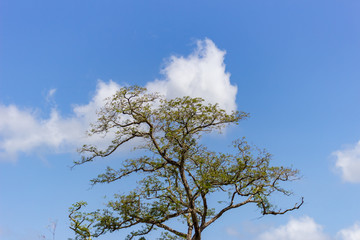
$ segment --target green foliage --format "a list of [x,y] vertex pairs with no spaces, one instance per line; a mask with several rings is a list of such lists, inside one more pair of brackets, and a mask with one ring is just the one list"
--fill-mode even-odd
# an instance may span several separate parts
[[[139,174],[145,177],[138,182],[138,186],[127,194],[115,195],[113,200],[109,201],[106,209],[84,214],[78,210],[87,204],[81,202],[73,205],[70,211],[71,227],[75,232],[78,239],[90,239],[106,233],[132,227],[136,228],[127,238],[141,237],[156,229],[164,230],[161,239],[201,239],[201,232],[228,211],[249,204],[256,204],[263,214],[282,214],[299,208],[303,202],[285,210],[278,210],[268,198],[275,192],[290,195],[291,193],[280,186],[281,182],[290,181],[298,178],[298,171],[290,168],[270,166],[271,155],[265,151],[254,150],[243,138],[234,142],[236,154],[218,153],[210,150],[198,142],[203,134],[216,130],[220,131],[229,124],[236,124],[249,115],[243,112],[228,113],[219,108],[217,104],[205,104],[203,99],[186,97],[168,100],[157,94],[148,94],[144,88],[135,86],[122,89],[113,96],[99,113],[98,122],[94,124],[90,134],[116,132],[111,145],[103,151],[95,146],[84,145],[80,151],[83,155],[81,161],[74,163],[78,165],[92,161],[96,158],[109,156],[125,143],[136,138],[142,139],[142,145],[136,148],[148,151],[146,156],[124,160],[121,169],[106,168],[106,172],[91,180],[92,184],[115,182],[132,174]],[[217,206],[208,206],[208,199],[211,193],[223,193],[223,197]],[[187,232],[182,232],[168,225],[174,219],[182,220],[187,227]]]

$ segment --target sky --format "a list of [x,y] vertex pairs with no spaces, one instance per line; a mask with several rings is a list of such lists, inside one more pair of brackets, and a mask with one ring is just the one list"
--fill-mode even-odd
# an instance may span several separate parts
[[[92,1],[77,0],[49,1],[1,0],[0,5],[0,239],[8,240],[51,239],[53,231],[57,240],[75,237],[69,228],[68,209],[76,201],[87,200],[90,209],[100,207],[105,201],[103,196],[125,189],[136,182],[135,178],[122,183],[91,187],[89,181],[103,171],[107,165],[116,166],[132,154],[125,147],[108,159],[103,159],[71,169],[72,163],[80,158],[76,149],[86,142],[106,146],[109,137],[96,136],[89,139],[85,133],[105,99],[123,86],[138,85],[160,92],[169,98],[181,96],[203,97],[206,101],[219,104],[223,109],[249,112],[251,117],[222,135],[210,135],[205,141],[215,150],[226,151],[232,140],[246,136],[249,142],[272,153],[274,165],[289,166],[300,170],[301,180],[285,184],[295,194],[289,199],[278,198],[279,206],[290,206],[304,196],[305,203],[300,209],[281,216],[262,216],[256,208],[247,206],[229,212],[204,232],[203,239],[294,240],[306,239],[319,240],[360,240],[360,211],[358,201],[360,197],[360,114],[358,106],[360,102],[360,2],[356,0],[304,0],[300,1],[278,0],[230,0],[224,1],[212,0]],[[126,232],[117,232],[100,239],[124,239]]]

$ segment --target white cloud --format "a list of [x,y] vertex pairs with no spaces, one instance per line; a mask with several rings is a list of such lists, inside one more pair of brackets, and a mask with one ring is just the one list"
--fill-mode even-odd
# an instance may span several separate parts
[[48,103],[52,102],[55,94],[57,90],[58,89],[52,88],[54,89],[50,89],[47,94],[46,96],[46,100]]
[[54,96],[56,92],[56,89],[50,89],[47,95],[47,98],[50,98]]
[[318,240],[360,240],[360,223],[358,222],[352,226],[341,230],[337,232],[336,236],[329,236],[323,232],[323,227],[317,223],[311,218],[307,216],[297,219],[291,218],[287,224],[269,230],[259,235],[255,240],[301,240],[305,239]]
[[335,165],[341,172],[343,180],[346,181],[356,183],[360,182],[360,140],[358,143],[351,147],[333,152],[333,155],[336,156],[336,163]]
[[[76,106],[72,109],[74,113],[72,117],[65,118],[61,116],[57,109],[52,109],[49,118],[41,118],[36,111],[21,109],[14,105],[5,106],[0,104],[0,160],[11,161],[16,160],[16,156],[20,152],[28,153],[36,149],[45,147],[60,151],[75,150],[73,149],[88,141],[96,142],[99,138],[87,139],[85,134],[90,122],[96,121],[96,110],[103,105],[105,98],[114,94],[121,86],[112,81],[105,83],[99,80],[96,93],[88,105]],[[51,96],[55,91],[50,91]]]
[[240,236],[240,234],[238,230],[236,228],[232,227],[228,227],[224,229],[226,230],[225,231],[227,235],[231,236],[236,237]]
[[[19,152],[30,153],[39,149],[49,149],[53,151],[71,151],[85,143],[91,143],[105,147],[112,134],[105,139],[100,136],[93,136],[87,139],[85,133],[91,123],[95,122],[97,119],[96,111],[104,104],[104,99],[113,95],[121,86],[112,81],[107,83],[99,81],[97,87],[96,93],[88,104],[84,105],[75,105],[73,108],[73,114],[69,117],[65,117],[54,107],[51,111],[50,116],[46,118],[40,117],[36,110],[22,109],[14,105],[5,106],[0,104],[0,160],[15,160]],[[236,99],[237,87],[230,84],[230,74],[225,71],[225,66],[224,61],[225,51],[219,50],[211,40],[206,39],[197,43],[197,48],[187,57],[181,57],[172,56],[162,71],[164,79],[150,82],[145,86],[152,92],[159,92],[170,98],[185,96],[200,97],[211,103],[219,103],[219,106],[229,111],[236,110]],[[54,99],[53,99],[57,89],[51,89],[46,96],[46,101],[53,103],[52,105],[56,106]]]
[[99,81],[97,87],[96,93],[88,105],[76,105],[73,110],[76,115],[76,118],[80,119],[84,119],[84,121],[88,123],[93,122],[97,119],[96,110],[100,109],[104,104],[106,98],[110,97],[116,93],[116,91],[120,89],[121,87],[120,85],[112,81],[107,82],[109,83],[102,82],[104,81]]
[[323,233],[322,226],[316,223],[312,218],[308,217],[303,217],[298,219],[292,219],[285,225],[270,230],[260,235],[257,239],[260,240],[302,240],[306,239],[317,240],[327,240],[330,238]]
[[237,87],[230,84],[230,73],[225,71],[224,57],[226,52],[219,49],[216,46],[210,39],[206,39],[197,41],[197,48],[187,57],[179,56],[181,57],[172,56],[162,71],[165,79],[149,82],[146,86],[151,92],[159,92],[170,98],[185,96],[200,97],[211,103],[219,103],[219,106],[229,111],[236,110],[236,99]]
[[348,228],[342,230],[338,232],[337,237],[337,239],[342,240],[359,240],[360,238],[360,225],[359,223],[355,223],[354,225]]

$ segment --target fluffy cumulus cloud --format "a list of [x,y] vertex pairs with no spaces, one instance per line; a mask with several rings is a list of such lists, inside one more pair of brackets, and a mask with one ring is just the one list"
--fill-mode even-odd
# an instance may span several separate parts
[[[333,236],[328,235],[323,232],[323,227],[319,224],[314,221],[311,217],[306,216],[301,218],[291,218],[287,224],[269,230],[259,235],[254,239],[259,240],[301,240],[305,239],[318,240],[360,240],[360,223],[356,223],[352,226],[347,228],[342,229]],[[230,233],[227,234],[231,235]]]
[[[86,105],[78,105],[73,108],[73,116],[66,118],[61,116],[57,109],[52,109],[49,117],[45,118],[40,118],[38,112],[32,110],[22,109],[14,105],[5,106],[0,104],[0,160],[15,160],[19,152],[28,153],[36,149],[43,148],[50,148],[59,151],[74,150],[74,146],[79,146],[86,141],[97,142],[96,138],[86,138],[86,131],[90,123],[96,121],[96,112],[103,104],[105,98],[114,94],[121,87],[113,81],[106,83],[99,81],[97,88],[96,93],[90,102]],[[48,95],[53,95],[55,91],[51,90]]]
[[[50,115],[44,118],[35,110],[23,109],[15,105],[0,105],[0,160],[15,160],[19,152],[29,153],[35,150],[44,148],[54,151],[72,151],[83,143],[106,144],[106,141],[100,136],[95,136],[91,138],[86,138],[86,132],[90,123],[97,120],[96,112],[104,103],[104,99],[113,95],[121,86],[112,81],[107,83],[99,81],[95,95],[87,105],[75,105],[73,108],[73,114],[69,117],[63,117],[57,108],[52,109]],[[218,103],[223,108],[229,111],[236,110],[236,99],[237,87],[230,84],[230,74],[225,70],[224,57],[226,52],[218,49],[214,43],[208,39],[197,42],[197,47],[190,55],[185,57],[172,55],[162,71],[163,79],[157,79],[145,85],[150,91],[163,93],[168,98],[185,96],[200,97],[211,103]],[[46,101],[54,103],[54,96],[57,89],[51,89],[46,97]]]
[[359,223],[355,223],[354,225],[348,228],[342,230],[338,232],[337,237],[338,240],[359,240],[360,238],[360,225]]
[[149,82],[146,86],[150,91],[160,92],[170,98],[183,96],[200,97],[211,103],[219,103],[219,106],[229,111],[236,110],[236,99],[237,87],[230,84],[230,73],[226,72],[224,61],[225,51],[221,50],[209,39],[197,41],[197,47],[188,57],[178,56],[172,56],[167,63],[162,71],[164,79]]
[[260,235],[256,240],[302,240],[306,239],[317,240],[329,240],[330,238],[323,233],[322,226],[316,223],[312,218],[308,217],[304,217],[297,219],[292,219],[285,225],[270,230]]
[[336,157],[336,168],[340,170],[343,180],[346,181],[355,183],[359,183],[360,181],[360,140],[358,143],[351,147],[342,150],[338,150],[332,154]]
[[91,101],[86,105],[78,105],[73,108],[74,112],[76,116],[76,119],[83,119],[84,123],[89,123],[94,122],[97,118],[97,116],[96,111],[101,108],[104,104],[106,100],[106,98],[110,97],[116,93],[121,87],[120,85],[112,81],[107,82],[109,83],[102,82],[104,81],[99,81],[97,87],[96,93],[93,97]]

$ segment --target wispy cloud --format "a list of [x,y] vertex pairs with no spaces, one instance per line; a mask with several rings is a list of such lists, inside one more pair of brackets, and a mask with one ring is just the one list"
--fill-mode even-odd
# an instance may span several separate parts
[[48,101],[52,98],[53,98],[56,92],[56,90],[54,87],[52,90],[51,88],[48,92],[47,96],[46,97],[47,101]]
[[239,231],[234,227],[227,227],[226,226],[225,231],[228,236],[235,237],[240,237],[241,235]]
[[[105,82],[99,80],[96,92],[88,104],[84,105],[74,105],[73,110],[73,114],[69,117],[62,116],[60,112],[55,106],[48,117],[40,117],[36,110],[32,109],[24,109],[15,105],[0,105],[0,160],[14,161],[19,153],[30,153],[40,149],[46,149],[52,151],[73,151],[84,143],[101,145],[105,146],[109,138],[105,139],[100,136],[93,136],[89,139],[85,133],[91,123],[97,120],[96,112],[104,103],[104,99],[113,95],[121,86],[113,81]],[[165,95],[169,98],[185,96],[200,97],[211,103],[219,103],[219,105],[229,111],[236,110],[236,99],[237,87],[230,84],[230,73],[226,72],[224,61],[225,51],[218,49],[214,43],[209,39],[197,41],[197,46],[189,56],[171,56],[162,71],[163,79],[157,79],[145,85],[150,91],[159,92]],[[51,89],[45,97],[48,102],[54,102],[54,95],[57,89]]]
[[355,183],[359,183],[360,181],[360,140],[359,142],[352,146],[346,148],[342,150],[340,150],[333,152],[333,154],[336,158],[336,162],[335,164],[336,168],[340,170],[343,180],[349,182]]

